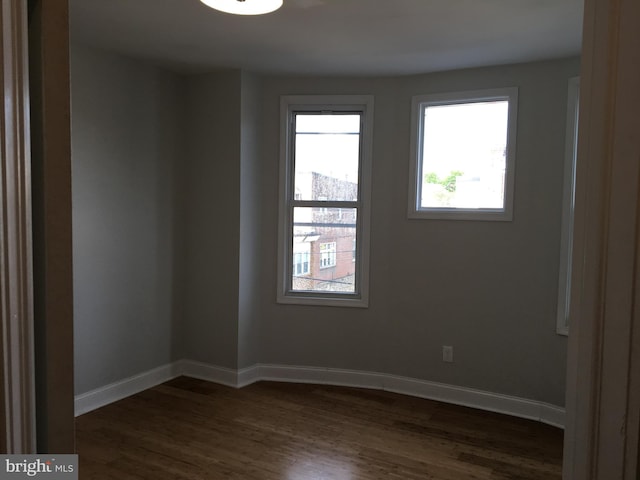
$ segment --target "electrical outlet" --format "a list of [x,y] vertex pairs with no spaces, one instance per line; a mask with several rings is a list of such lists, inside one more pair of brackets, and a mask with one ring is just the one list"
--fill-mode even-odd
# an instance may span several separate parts
[[454,362],[453,361],[453,347],[451,346],[443,346],[442,349],[443,362],[450,363]]

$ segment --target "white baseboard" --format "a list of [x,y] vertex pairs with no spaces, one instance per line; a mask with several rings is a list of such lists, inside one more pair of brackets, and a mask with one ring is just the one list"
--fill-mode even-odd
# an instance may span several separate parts
[[178,370],[181,375],[208,381],[219,384],[235,388],[238,388],[238,371],[236,370],[212,365],[190,360],[181,360],[175,363],[179,366]]
[[380,373],[326,368],[272,365],[258,365],[253,368],[257,370],[254,378],[261,380],[338,385],[381,390],[485,410],[539,421],[560,428],[564,428],[565,409],[561,407],[538,401],[512,396],[406,377]]
[[88,392],[75,396],[74,404],[75,416],[78,416],[158,385],[182,374],[179,370],[176,363],[172,363],[110,384]]
[[325,384],[382,390],[485,410],[535,420],[564,429],[565,413],[564,408],[542,402],[464,387],[381,373],[328,368],[259,364],[238,370],[215,366],[190,360],[182,360],[174,363],[101,388],[76,397],[76,416],[182,375],[200,379],[236,388],[240,388],[259,381],[272,381]]

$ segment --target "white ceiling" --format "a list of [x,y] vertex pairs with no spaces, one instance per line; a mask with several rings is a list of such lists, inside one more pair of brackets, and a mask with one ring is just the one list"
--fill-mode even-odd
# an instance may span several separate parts
[[228,15],[208,8],[198,0],[70,0],[72,40],[142,58],[178,71],[196,72],[222,68],[238,68],[267,73],[383,75],[412,74],[485,65],[494,65],[576,55],[580,53],[583,0],[285,0],[282,9],[268,15],[249,17]]

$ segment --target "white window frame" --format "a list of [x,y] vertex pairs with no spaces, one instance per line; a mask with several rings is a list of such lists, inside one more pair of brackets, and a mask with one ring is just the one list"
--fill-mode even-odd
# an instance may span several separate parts
[[[374,100],[372,95],[288,95],[281,97],[280,112],[280,189],[277,283],[277,302],[287,304],[368,308],[371,184],[373,112]],[[355,202],[335,201],[301,201],[295,199],[293,161],[293,143],[296,135],[291,129],[293,114],[306,112],[357,112],[362,114],[361,149],[358,188],[358,198]],[[356,240],[358,247],[357,253],[356,288],[355,293],[335,292],[305,292],[293,291],[291,287],[292,271],[292,229],[294,205],[307,207],[344,208],[357,208]]]
[[[294,247],[293,252],[294,257],[297,255],[301,262],[295,262],[295,258],[292,264],[292,271],[294,275],[302,276],[310,274],[311,257],[311,253],[310,244],[307,242],[305,251],[300,251],[296,252]],[[301,269],[300,273],[295,272],[295,268],[297,265],[301,265]],[[306,269],[303,267],[306,263]]]
[[[337,263],[337,243],[335,242],[320,243],[320,269],[325,269],[335,267]],[[327,259],[329,263],[324,266],[324,260]],[[322,248],[326,246],[326,248]]]
[[[408,217],[414,219],[480,220],[509,221],[513,219],[516,148],[516,142],[518,91],[518,87],[506,87],[493,89],[412,96],[411,126],[410,183],[409,194]],[[480,209],[456,208],[426,208],[421,206],[421,194],[423,174],[423,164],[424,108],[431,106],[496,101],[505,100],[509,101],[504,201],[503,208],[495,209],[488,208]]]
[[567,118],[566,125],[565,155],[562,210],[561,237],[561,248],[560,253],[557,313],[557,323],[556,330],[559,335],[569,335],[569,323],[572,265],[575,192],[575,177],[578,131],[579,99],[580,81],[579,77],[569,78],[568,85]]

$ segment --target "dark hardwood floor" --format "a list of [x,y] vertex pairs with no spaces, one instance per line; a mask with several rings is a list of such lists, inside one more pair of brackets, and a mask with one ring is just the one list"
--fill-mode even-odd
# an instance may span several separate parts
[[261,382],[238,390],[203,381],[182,377],[77,418],[77,449],[79,454],[81,479],[151,479],[194,480],[205,479],[272,480],[353,480],[357,479],[440,480],[548,480],[561,479],[562,431],[536,422],[384,392],[342,387]]

